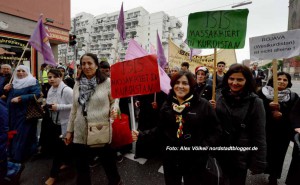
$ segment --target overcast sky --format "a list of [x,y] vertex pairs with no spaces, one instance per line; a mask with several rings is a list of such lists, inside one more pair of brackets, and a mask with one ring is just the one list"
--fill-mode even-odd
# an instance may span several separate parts
[[[141,6],[150,13],[154,13],[160,11],[165,11],[168,15],[177,17],[183,24],[181,30],[185,33],[184,38],[186,38],[187,25],[189,13],[205,11],[220,10],[229,10],[233,4],[237,4],[245,0],[122,0],[124,1],[118,0],[71,0],[71,17],[74,17],[77,13],[84,12],[90,13],[96,16],[105,13],[109,13],[119,11],[123,1],[124,11],[140,6]],[[288,26],[288,12],[289,0],[252,0],[252,4],[240,7],[238,8],[248,8],[249,10],[246,39],[245,48],[236,50],[237,58],[238,62],[250,58],[249,45],[249,37],[253,37],[257,36],[286,31]]]

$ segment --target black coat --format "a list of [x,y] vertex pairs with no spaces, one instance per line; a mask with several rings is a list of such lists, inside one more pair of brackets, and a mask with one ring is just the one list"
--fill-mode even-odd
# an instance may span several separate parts
[[[298,94],[291,92],[290,95],[290,100],[286,102],[279,102],[280,106],[280,112],[282,113],[282,117],[279,119],[274,119],[272,114],[272,110],[270,110],[269,103],[273,101],[268,99],[263,95],[262,90],[258,93],[263,100],[266,113],[266,127],[267,149],[267,157],[268,167],[265,173],[269,173],[271,176],[279,178],[281,177],[284,159],[290,142],[293,138],[295,133],[294,128],[296,128],[289,119],[289,117],[292,107],[294,107],[295,103],[298,98]],[[299,115],[299,109],[298,112]]]
[[[142,95],[135,98],[140,102],[140,104],[139,108],[140,108],[138,124],[138,131],[145,132],[146,134],[149,130],[154,129],[157,127],[159,119],[159,111],[162,105],[166,98],[166,94],[162,92],[158,92],[160,93],[156,93],[156,95],[157,109],[153,109],[152,104],[153,101],[154,103],[154,94]],[[158,146],[158,142],[155,138],[151,138],[145,137],[145,138],[140,140],[140,138],[136,143],[136,154],[135,152],[136,157],[139,157],[150,158],[160,154],[159,152],[160,150]]]
[[[163,105],[160,112],[159,130],[161,141],[165,165],[177,165],[181,166],[185,169],[189,170],[197,168],[204,166],[207,160],[207,156],[208,152],[201,150],[193,150],[193,147],[204,147],[215,146],[219,144],[221,133],[221,128],[215,112],[209,103],[205,99],[195,96],[191,101],[190,106],[185,108],[182,113],[182,117],[184,121],[183,126],[183,135],[179,138],[177,138],[178,123],[176,123],[176,114],[179,114],[173,110],[172,106],[172,102],[168,100]],[[169,147],[174,147],[175,150],[170,149]]]
[[237,169],[249,169],[256,173],[262,173],[266,166],[266,152],[265,119],[265,113],[262,100],[257,97],[254,93],[241,95],[239,98],[230,96],[228,91],[223,90],[221,95],[217,100],[216,110],[218,117],[221,121],[224,133],[223,144],[226,146],[247,147],[257,147],[258,150],[238,151],[240,150],[220,152],[220,161],[225,171],[234,171]]
[[265,77],[265,73],[261,70],[260,69],[256,70],[258,71],[257,75],[256,75],[254,70],[251,71],[254,79],[255,81],[255,83],[257,87],[261,87],[262,85],[262,81]]
[[201,98],[204,98],[209,101],[210,100],[212,99],[212,86],[206,83],[198,85],[197,85],[195,90]]

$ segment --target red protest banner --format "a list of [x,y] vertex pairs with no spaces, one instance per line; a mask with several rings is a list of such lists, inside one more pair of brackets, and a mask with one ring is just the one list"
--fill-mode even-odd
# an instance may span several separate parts
[[119,98],[132,96],[137,95],[149,94],[161,91],[160,90],[160,85],[158,68],[157,59],[156,55],[148,55],[143,57],[117,63],[111,66],[111,93],[113,98]]

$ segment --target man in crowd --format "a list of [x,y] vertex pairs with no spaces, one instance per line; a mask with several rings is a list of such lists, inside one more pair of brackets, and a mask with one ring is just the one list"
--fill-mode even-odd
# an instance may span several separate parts
[[[222,88],[222,83],[225,73],[225,71],[224,73],[225,69],[226,63],[223,61],[219,61],[217,64],[216,80],[216,89],[218,89]],[[211,79],[213,79],[213,76],[211,76]]]
[[48,82],[48,77],[47,73],[48,73],[46,69],[47,65],[47,63],[46,65],[45,63],[41,65],[40,72],[40,76],[39,76],[40,78],[39,83],[40,83],[42,87],[42,91],[44,98],[47,98],[47,95],[48,91],[50,88],[51,87],[49,83]]
[[108,62],[106,61],[101,61],[100,64],[100,69],[101,73],[108,77],[110,77],[110,66]]
[[6,84],[9,83],[11,76],[11,66],[8,64],[3,64],[1,65],[0,74],[0,97],[1,99],[5,99],[7,97],[4,94],[4,89],[3,89]]
[[254,62],[252,67],[252,71],[253,77],[255,81],[256,86],[256,90],[260,89],[262,86],[262,81],[265,77],[265,76],[264,72],[260,69],[258,67],[258,63],[256,62]]
[[188,72],[189,70],[189,63],[187,62],[182,62],[181,65],[181,71],[185,71]]

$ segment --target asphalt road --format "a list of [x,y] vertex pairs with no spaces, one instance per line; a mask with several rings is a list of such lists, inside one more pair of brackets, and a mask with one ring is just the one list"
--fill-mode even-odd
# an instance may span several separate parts
[[[128,154],[124,159],[122,163],[117,164],[121,177],[123,180],[125,185],[164,185],[164,180],[161,168],[161,163],[158,159],[146,160],[141,160],[137,161],[133,160],[133,154]],[[22,174],[20,181],[20,185],[43,185],[48,177],[52,162],[51,158],[41,158],[39,159],[33,159],[26,163],[26,167]],[[75,169],[69,168],[62,171],[61,172],[56,184],[57,185],[75,185]],[[102,169],[101,165],[91,169],[92,181],[94,185],[103,184],[107,184],[107,182],[103,168]],[[267,175],[263,174],[259,175],[252,175],[248,174],[247,181],[247,185],[268,185]],[[279,181],[279,185],[284,185],[285,180],[291,159],[292,147],[292,142],[288,151],[286,157],[282,174],[282,177]],[[293,81],[293,86],[291,90],[298,93],[300,96],[300,81]]]
[[[119,172],[123,180],[125,185],[164,185],[164,180],[161,167],[161,163],[158,159],[146,160],[141,159],[137,161],[133,159],[133,154],[128,154],[124,158],[123,162],[117,164]],[[33,159],[26,163],[26,167],[22,174],[20,181],[20,185],[43,185],[48,177],[52,162],[51,158],[43,158],[41,159]],[[56,185],[75,185],[75,170],[71,168],[66,169],[62,170],[58,179]],[[95,185],[104,184],[108,183],[106,179],[104,171],[101,165],[91,168],[92,179],[92,183]],[[247,180],[247,185],[268,185],[267,175],[263,174],[259,175],[248,175]],[[283,170],[282,177],[279,181],[279,185],[284,185],[284,183],[291,158],[292,146],[291,144],[287,153],[285,161]]]

